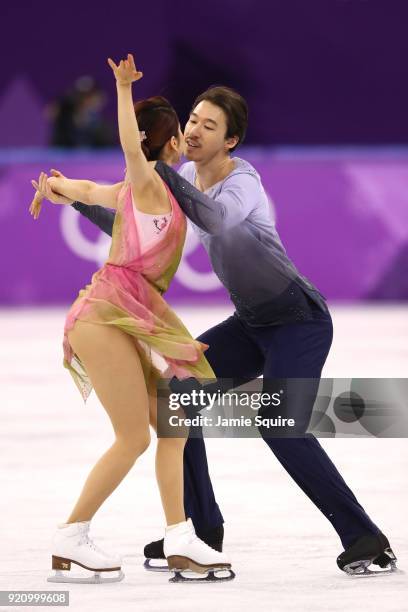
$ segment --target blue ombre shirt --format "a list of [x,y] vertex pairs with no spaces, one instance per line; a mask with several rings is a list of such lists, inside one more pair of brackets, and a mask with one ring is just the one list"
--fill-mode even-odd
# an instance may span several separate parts
[[[196,176],[194,162],[188,162],[181,167],[178,173],[169,166],[160,161],[156,163],[156,170],[170,188],[182,209],[191,222],[209,256],[214,271],[228,292],[239,317],[252,326],[273,325],[314,319],[316,308],[311,308],[311,301],[323,312],[328,312],[324,297],[297,269],[288,257],[272,219],[269,203],[258,173],[252,165],[234,156],[235,168],[227,177],[214,185],[203,193],[194,187]],[[111,236],[114,217],[114,213],[104,208],[74,203],[74,207]]]

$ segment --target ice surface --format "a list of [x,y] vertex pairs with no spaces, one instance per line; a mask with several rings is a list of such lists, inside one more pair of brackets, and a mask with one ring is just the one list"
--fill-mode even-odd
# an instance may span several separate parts
[[[163,517],[154,477],[154,443],[94,518],[91,533],[99,546],[124,555],[125,581],[106,585],[52,585],[45,581],[50,572],[49,541],[57,523],[65,521],[90,468],[112,441],[111,425],[93,393],[85,407],[67,371],[63,368],[61,341],[65,310],[0,310],[0,404],[1,410],[0,453],[0,589],[70,590],[70,609],[76,612],[101,611],[159,612],[266,611],[282,612],[361,611],[401,612],[408,609],[407,575],[352,580],[338,570],[335,561],[342,545],[330,524],[294,484],[263,442],[256,439],[207,440],[210,467],[217,499],[226,519],[225,549],[231,554],[237,579],[225,584],[183,585],[168,584],[166,574],[147,573],[142,567],[143,544],[163,534]],[[406,439],[325,439],[321,441],[366,510],[389,537],[399,560],[399,567],[408,569],[407,518],[408,443]],[[407,377],[408,366],[408,307],[337,307],[332,307],[336,337],[323,375],[345,377]],[[227,317],[228,308],[176,308],[194,335]]]

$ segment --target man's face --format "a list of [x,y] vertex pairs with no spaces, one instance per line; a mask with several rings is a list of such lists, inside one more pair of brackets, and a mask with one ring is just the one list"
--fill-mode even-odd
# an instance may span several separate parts
[[203,100],[194,108],[185,127],[184,133],[185,145],[185,155],[187,159],[197,162],[207,162],[220,152],[228,153],[228,144],[236,139],[226,139],[227,126],[226,117],[222,109],[208,101]]

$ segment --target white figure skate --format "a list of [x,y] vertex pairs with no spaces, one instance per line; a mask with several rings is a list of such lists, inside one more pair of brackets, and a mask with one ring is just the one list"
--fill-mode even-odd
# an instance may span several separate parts
[[[52,569],[56,570],[55,574],[47,578],[48,582],[77,583],[98,583],[117,582],[123,580],[124,574],[121,569],[121,557],[114,555],[109,555],[96,546],[89,537],[90,521],[59,525],[52,541]],[[89,576],[85,575],[77,577],[63,573],[71,570],[71,563],[95,574]]]
[[[235,576],[234,572],[231,569],[231,564],[226,554],[218,552],[206,544],[197,537],[191,519],[190,519],[170,529],[166,528],[164,543],[164,553],[168,563],[169,570],[174,572],[175,576],[168,581],[172,582],[212,582],[232,580]],[[205,577],[185,577],[182,572],[193,572],[197,574],[205,574]],[[222,576],[218,575],[221,571],[224,575]]]

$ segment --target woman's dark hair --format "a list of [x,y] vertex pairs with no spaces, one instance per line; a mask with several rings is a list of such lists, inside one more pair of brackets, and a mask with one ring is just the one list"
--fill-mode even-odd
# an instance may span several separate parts
[[144,131],[146,135],[146,139],[141,142],[142,149],[148,161],[153,161],[158,160],[163,147],[172,136],[178,138],[179,128],[179,120],[176,112],[168,100],[160,96],[156,96],[137,102],[134,106],[137,120],[140,131]]
[[192,112],[200,102],[205,100],[221,108],[224,112],[226,116],[227,128],[226,138],[238,137],[238,143],[230,151],[234,151],[237,146],[242,143],[245,137],[248,121],[248,107],[244,98],[237,92],[231,88],[224,86],[212,86],[205,91],[196,98],[193,104]]

